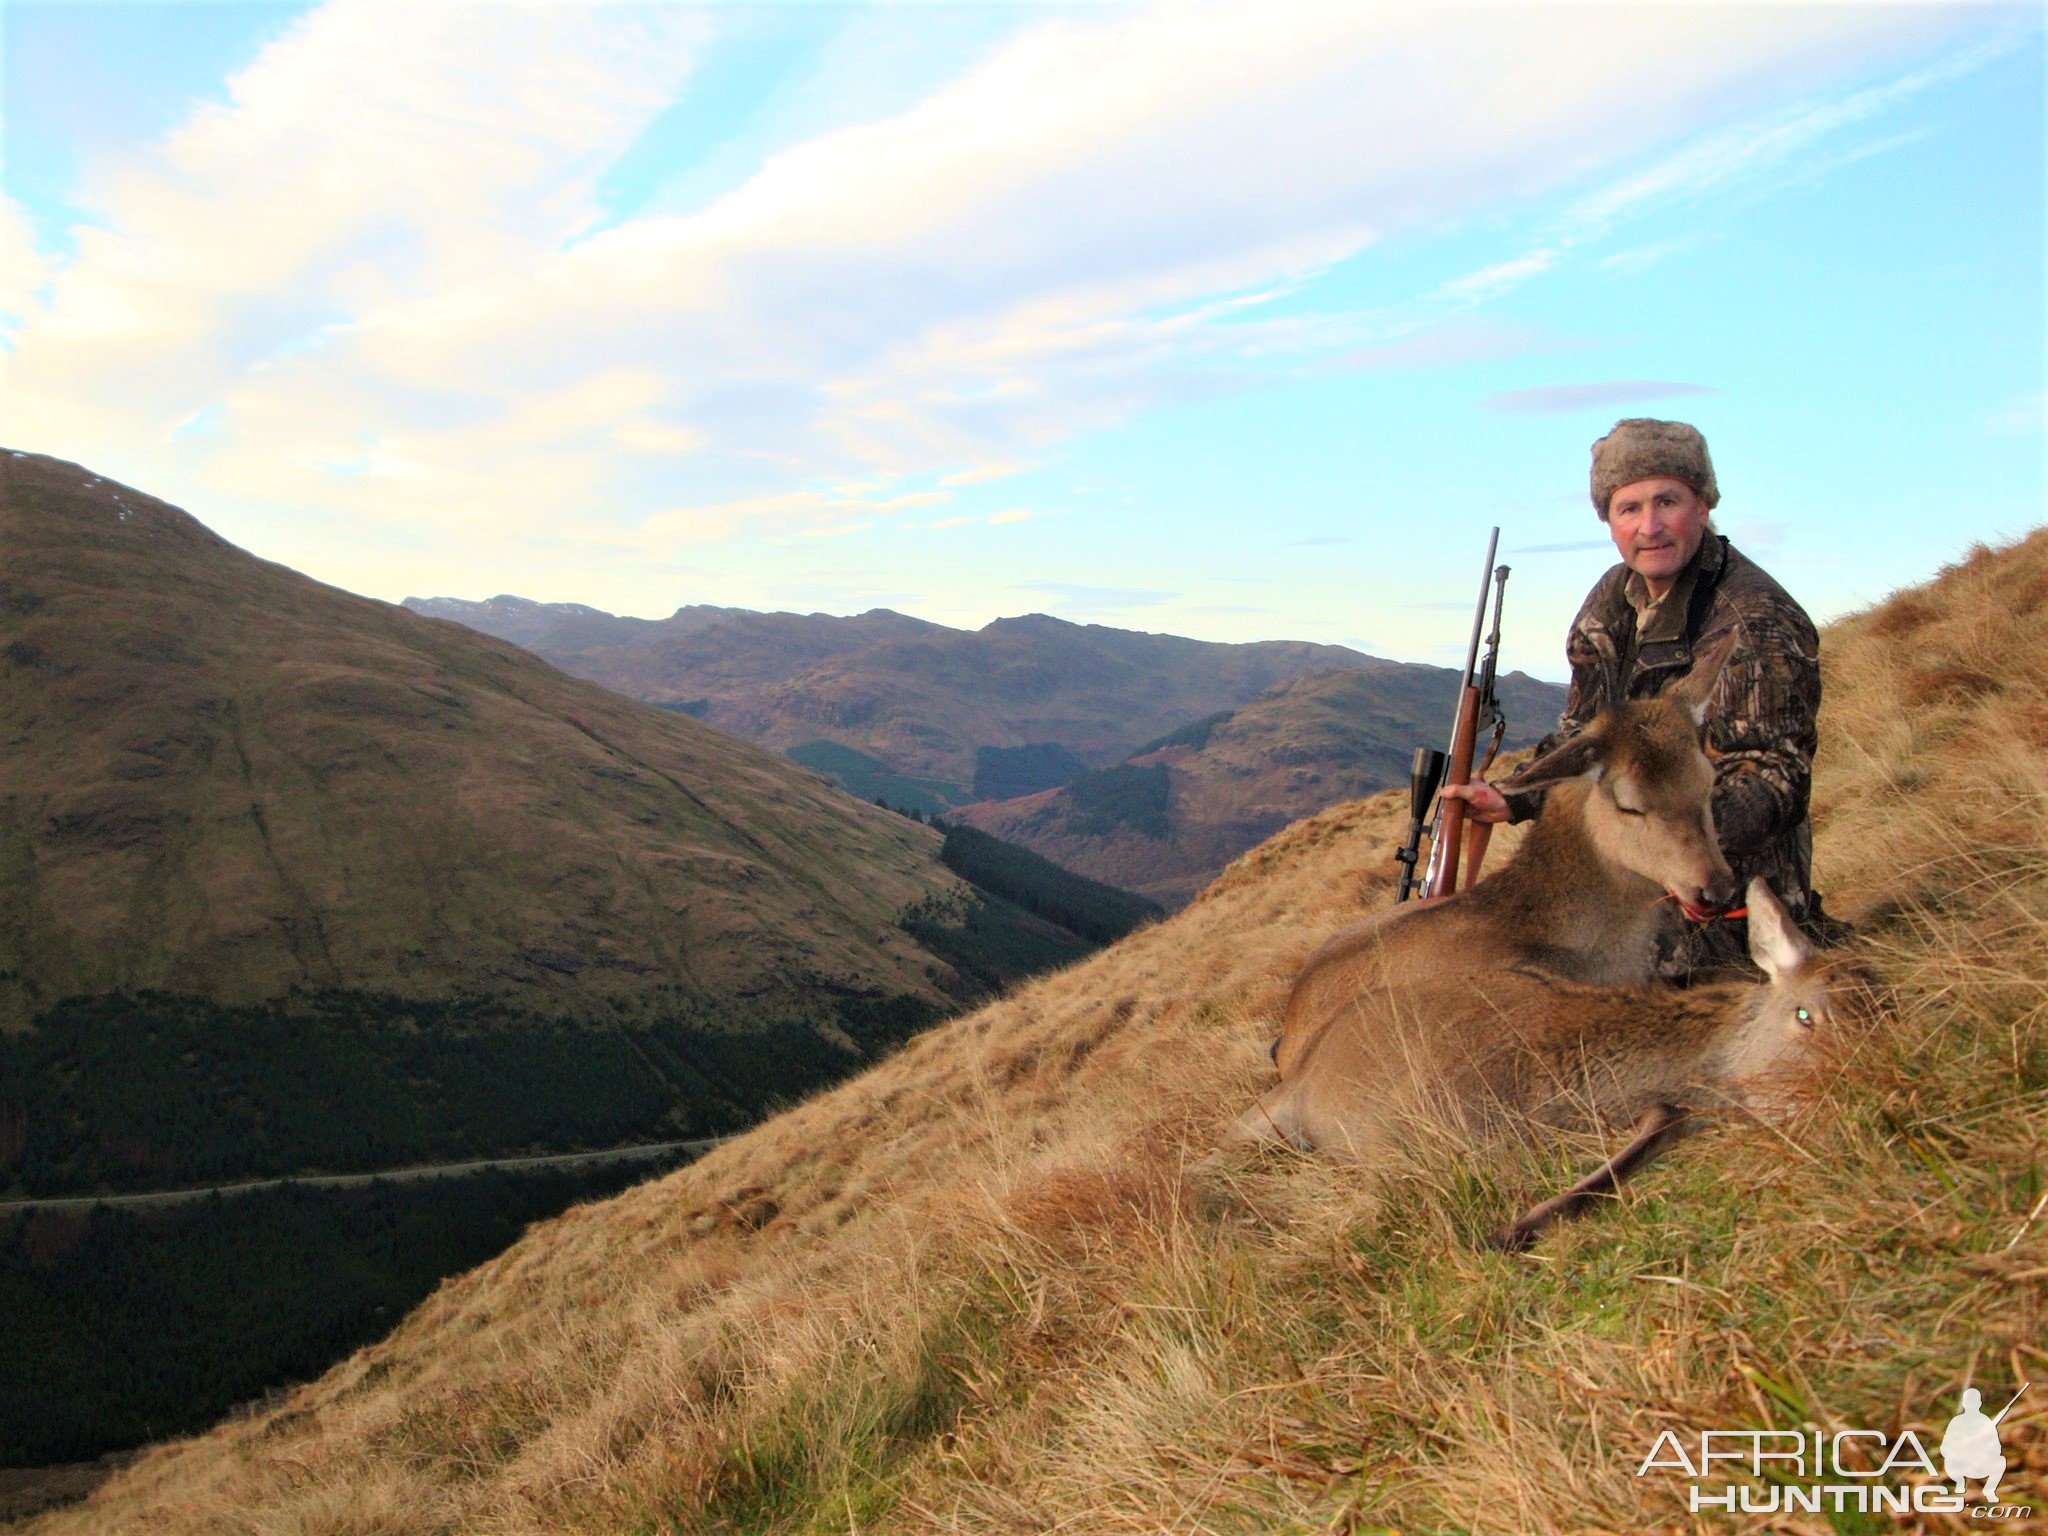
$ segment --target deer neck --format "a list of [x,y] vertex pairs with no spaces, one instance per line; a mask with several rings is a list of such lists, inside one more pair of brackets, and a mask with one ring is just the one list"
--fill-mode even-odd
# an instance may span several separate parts
[[1501,879],[1514,877],[1519,887],[1515,904],[1541,929],[1531,936],[1544,948],[1555,952],[1550,961],[1578,979],[1600,984],[1630,983],[1647,979],[1662,890],[1657,883],[1601,855],[1588,828],[1585,812],[1595,786],[1581,779],[1552,787],[1543,812]]

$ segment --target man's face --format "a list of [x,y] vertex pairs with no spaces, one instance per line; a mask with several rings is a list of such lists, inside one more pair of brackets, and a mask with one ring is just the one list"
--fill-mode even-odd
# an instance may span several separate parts
[[1624,563],[1643,577],[1653,596],[1661,597],[1696,553],[1703,538],[1709,516],[1707,504],[1684,482],[1668,477],[1656,477],[1621,486],[1611,494],[1607,523],[1610,535]]

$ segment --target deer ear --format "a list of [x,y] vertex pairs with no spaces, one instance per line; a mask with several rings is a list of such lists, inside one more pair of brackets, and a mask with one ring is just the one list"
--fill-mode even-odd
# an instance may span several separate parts
[[1591,731],[1585,731],[1527,765],[1513,782],[1513,789],[1522,790],[1547,786],[1568,779],[1589,775],[1597,781],[1605,767],[1605,743],[1602,737]]
[[1718,681],[1735,647],[1738,637],[1736,630],[1730,630],[1706,651],[1696,652],[1693,666],[1687,675],[1671,691],[1672,697],[1689,710],[1696,726],[1704,726]]
[[1783,905],[1760,876],[1750,881],[1747,892],[1749,950],[1752,960],[1774,980],[1788,974],[1813,957],[1813,947],[1793,922]]

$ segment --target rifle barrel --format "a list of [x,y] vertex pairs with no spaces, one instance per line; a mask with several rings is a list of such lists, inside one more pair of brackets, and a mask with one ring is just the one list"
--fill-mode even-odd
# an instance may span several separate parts
[[1461,683],[1471,683],[1474,679],[1487,611],[1490,582],[1493,576],[1494,561],[1500,530],[1496,525],[1491,531],[1485,560],[1483,564],[1479,595]]
[[[1444,785],[1462,785],[1470,780],[1478,724],[1478,658],[1487,615],[1490,584],[1495,581],[1494,562],[1500,530],[1497,525],[1491,528],[1468,650],[1455,709]],[[1425,900],[1453,893],[1457,887],[1457,865],[1464,824],[1464,801],[1454,799],[1447,802],[1440,797],[1431,830],[1432,845],[1424,882]]]
[[1994,1426],[2002,1420],[2032,1383],[2029,1379],[1999,1413],[1991,1420]]

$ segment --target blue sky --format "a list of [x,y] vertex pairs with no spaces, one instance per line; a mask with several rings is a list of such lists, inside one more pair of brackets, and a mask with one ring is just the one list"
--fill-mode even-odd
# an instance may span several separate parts
[[71,458],[179,503],[254,552],[371,596],[519,594],[657,616],[689,601],[847,613],[882,605],[969,628],[1018,611],[1219,639],[1304,638],[1437,662],[1461,656],[1488,525],[1510,553],[1507,663],[1558,677],[1563,628],[1611,554],[1585,494],[1588,444],[1626,414],[1691,419],[1708,434],[1724,494],[1717,522],[1826,620],[2043,520],[2044,12],[2038,7],[1729,4],[801,5],[6,4],[0,8],[4,61],[0,314],[6,443]]

